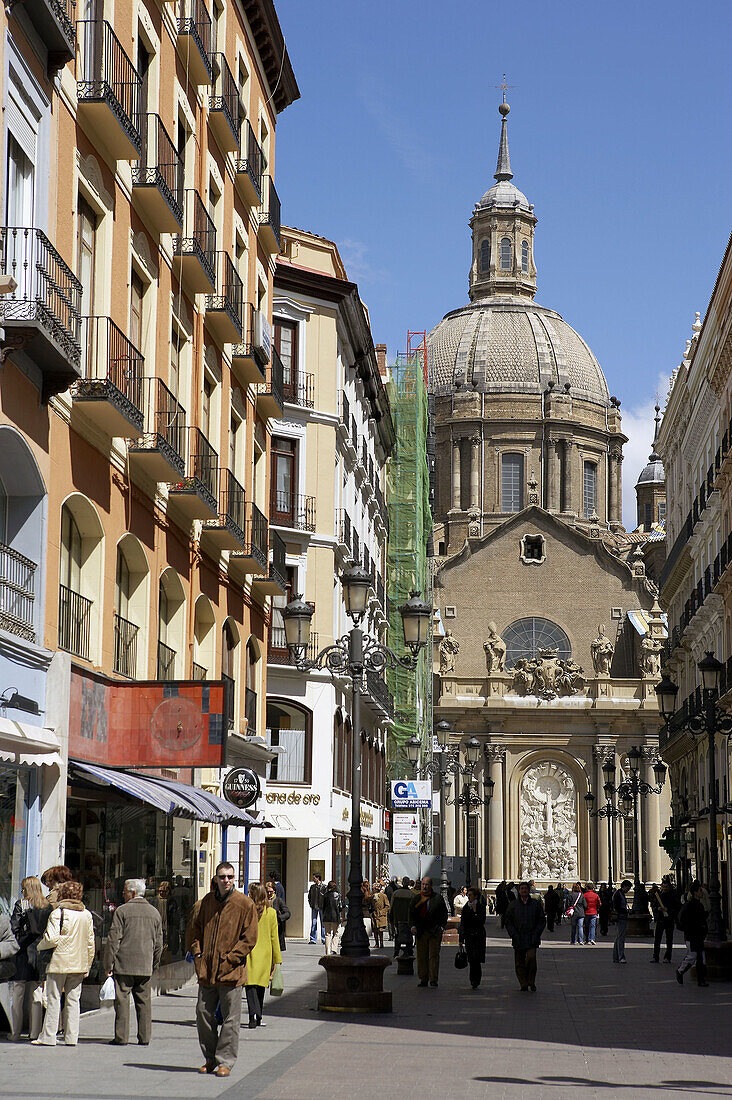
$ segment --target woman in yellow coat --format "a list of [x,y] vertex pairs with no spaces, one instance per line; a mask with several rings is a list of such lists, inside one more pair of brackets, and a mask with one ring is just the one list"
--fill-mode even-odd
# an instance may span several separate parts
[[246,995],[249,1014],[249,1028],[254,1028],[263,1024],[262,1017],[265,988],[270,982],[275,964],[281,964],[282,958],[279,940],[277,917],[275,910],[270,907],[265,887],[260,882],[250,884],[249,896],[256,906],[258,920],[258,935],[257,942],[247,958],[247,970]]

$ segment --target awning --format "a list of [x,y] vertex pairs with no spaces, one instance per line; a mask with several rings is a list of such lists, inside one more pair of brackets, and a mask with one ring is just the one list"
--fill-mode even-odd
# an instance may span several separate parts
[[112,769],[93,764],[76,761],[70,761],[74,768],[86,773],[102,783],[115,788],[141,801],[145,802],[166,814],[191,818],[198,816],[190,802],[174,797],[172,793],[152,782],[148,778],[129,771]]
[[[633,610],[627,612],[627,616],[633,626],[639,635],[643,637],[648,633],[650,612],[643,609]],[[664,611],[661,615],[664,627],[662,637],[668,637],[667,625],[668,621],[667,615]]]
[[180,798],[188,800],[196,811],[195,816],[202,820],[206,820],[223,825],[233,824],[237,825],[254,826],[259,823],[246,811],[238,808],[224,799],[204,789],[187,785],[171,779],[152,776],[148,780],[159,786],[169,790]]
[[0,716],[0,760],[7,761],[17,764],[33,765],[37,766],[48,765],[63,766],[60,754],[60,744],[54,731],[49,728],[19,722]]

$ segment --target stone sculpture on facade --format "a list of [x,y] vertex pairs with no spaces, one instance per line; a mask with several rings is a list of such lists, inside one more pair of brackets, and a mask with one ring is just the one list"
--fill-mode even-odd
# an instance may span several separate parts
[[449,628],[439,644],[439,673],[442,675],[455,671],[455,657],[459,650],[459,642],[452,632]]
[[640,645],[640,664],[641,672],[643,677],[660,677],[661,671],[661,658],[664,648],[664,641],[647,633],[642,639]]
[[596,675],[601,676],[609,676],[612,661],[614,653],[614,645],[605,632],[605,624],[600,624],[598,628],[598,635],[592,642],[590,648],[594,667]]
[[537,657],[530,659],[520,658],[512,670],[513,676],[511,691],[523,696],[532,695],[545,699],[572,696],[586,686],[582,668],[570,657],[564,660],[557,657],[557,649],[541,649]]
[[506,647],[505,643],[498,633],[494,622],[489,622],[488,627],[489,632],[488,639],[484,644],[484,649],[486,656],[487,666],[489,672],[503,672],[505,667]]
[[520,815],[520,857],[522,878],[542,880],[571,880],[576,877],[578,869],[576,799],[575,784],[570,774],[556,762],[543,762],[533,766],[524,775],[521,786]]

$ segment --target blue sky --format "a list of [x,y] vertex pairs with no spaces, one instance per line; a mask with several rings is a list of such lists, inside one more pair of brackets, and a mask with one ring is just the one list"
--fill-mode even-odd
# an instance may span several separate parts
[[498,85],[506,71],[510,85],[509,137],[514,181],[536,206],[537,301],[558,311],[589,343],[605,371],[611,392],[621,398],[628,443],[624,468],[625,523],[631,523],[632,486],[648,452],[656,390],[664,403],[668,376],[679,361],[697,309],[704,314],[730,230],[732,82],[729,77],[732,6],[723,0],[686,5],[674,0],[605,4],[526,0],[522,4],[396,0],[277,0],[277,8],[302,96],[278,120],[276,176],[285,222],[333,238],[370,311],[375,342],[387,342],[390,358],[404,347],[406,329],[430,329],[448,310],[466,303],[470,245],[468,222],[474,204],[493,181],[499,136]]

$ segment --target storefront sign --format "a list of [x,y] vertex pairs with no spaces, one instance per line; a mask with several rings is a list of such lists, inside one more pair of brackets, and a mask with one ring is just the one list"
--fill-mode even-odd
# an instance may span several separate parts
[[419,819],[416,814],[394,813],[392,817],[392,851],[396,854],[400,854],[419,851]]
[[297,791],[268,791],[265,796],[266,802],[272,804],[276,803],[281,804],[298,805],[302,802],[304,806],[312,805],[317,806],[320,801],[320,795],[309,793],[302,795]]
[[246,809],[255,804],[261,793],[261,786],[259,776],[251,768],[239,767],[228,772],[224,778],[222,786],[223,797],[241,809]]
[[360,823],[362,827],[371,827],[373,824],[373,815],[372,811],[361,809],[360,812]]
[[391,794],[392,810],[427,808],[431,808],[432,798],[431,782],[423,780],[399,780],[391,782]]

